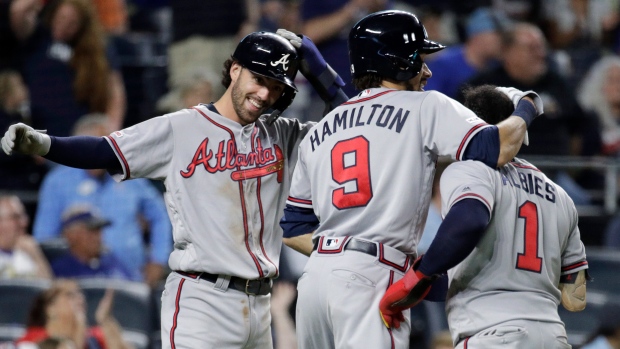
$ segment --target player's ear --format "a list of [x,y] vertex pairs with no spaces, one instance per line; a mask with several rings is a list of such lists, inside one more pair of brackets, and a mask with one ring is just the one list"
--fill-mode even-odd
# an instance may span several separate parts
[[235,82],[239,77],[243,68],[243,66],[237,62],[233,62],[229,72],[230,76],[232,82]]

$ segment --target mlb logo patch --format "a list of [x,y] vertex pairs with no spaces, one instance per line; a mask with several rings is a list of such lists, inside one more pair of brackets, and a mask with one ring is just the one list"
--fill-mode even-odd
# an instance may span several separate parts
[[340,237],[336,238],[332,238],[324,237],[322,240],[322,250],[330,251],[339,250],[341,249],[341,246],[346,239]]
[[124,134],[123,132],[119,131],[115,131],[113,134],[117,136],[119,138],[123,136]]

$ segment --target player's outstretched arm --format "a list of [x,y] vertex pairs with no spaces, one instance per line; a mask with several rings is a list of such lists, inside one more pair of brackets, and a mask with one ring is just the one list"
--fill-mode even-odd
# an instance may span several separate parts
[[284,244],[293,249],[307,256],[310,256],[313,250],[312,236],[313,234],[312,232],[307,234],[288,238],[283,238]]
[[0,142],[3,150],[7,155],[11,155],[15,152],[28,155],[37,155],[44,156],[49,152],[51,140],[44,130],[36,130],[25,124],[19,123],[10,126]]
[[320,223],[318,219],[311,208],[307,208],[299,207],[287,204],[284,210],[284,215],[280,221],[280,225],[283,230],[283,240],[286,245],[303,254],[309,256],[312,252],[313,248],[312,237],[314,231],[319,227]]
[[475,247],[481,238],[490,219],[490,214],[487,207],[480,201],[476,199],[463,199],[453,205],[440,226],[437,233],[426,254],[419,258],[407,272],[403,278],[390,286],[381,300],[379,306],[382,319],[385,325],[389,328],[394,327],[398,328],[402,320],[400,314],[403,310],[413,307],[426,297],[430,290],[434,280],[441,274],[455,266],[467,257]]
[[15,152],[28,155],[39,155],[54,162],[71,167],[86,169],[106,169],[113,172],[120,172],[122,169],[120,162],[116,156],[109,143],[102,137],[83,136],[63,137],[56,137],[45,134],[45,131],[36,130],[29,126],[22,123],[18,123],[10,126],[0,141],[3,150],[7,155],[11,155]]
[[512,102],[515,108],[513,114],[505,120],[497,124],[499,132],[500,144],[500,150],[497,167],[501,167],[513,159],[519,151],[522,144],[527,144],[527,129],[533,120],[544,113],[542,100],[536,92],[532,91],[523,91],[510,87],[496,87],[495,89],[506,95]]
[[290,41],[293,46],[296,47],[302,58],[300,70],[327,105],[326,113],[337,106],[347,101],[349,97],[341,90],[345,84],[341,77],[331,68],[324,59],[316,46],[311,39],[304,35],[298,35],[287,30],[283,29],[278,29],[276,33],[281,36]]

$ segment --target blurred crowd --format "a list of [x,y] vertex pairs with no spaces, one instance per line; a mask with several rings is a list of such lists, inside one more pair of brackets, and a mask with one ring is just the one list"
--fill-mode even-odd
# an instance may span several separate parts
[[[531,145],[522,147],[520,155],[620,157],[620,4],[613,0],[486,0],[464,1],[442,0],[215,0],[0,0],[0,132],[4,133],[8,126],[19,121],[58,136],[80,135],[101,136],[158,115],[216,100],[225,91],[219,80],[223,64],[243,36],[257,30],[273,31],[282,28],[311,37],[325,58],[347,84],[344,89],[350,97],[357,93],[350,82],[347,36],[354,23],[368,13],[389,9],[401,9],[415,13],[426,27],[430,39],[449,46],[427,61],[433,75],[424,89],[439,91],[460,101],[462,86],[492,84],[539,92],[546,112],[527,130]],[[163,188],[145,179],[117,183],[103,170],[81,170],[55,165],[40,157],[0,155],[0,278],[64,278],[103,277],[143,282],[155,289],[167,275],[167,257],[172,248],[171,228],[162,196]],[[566,189],[577,205],[601,204],[605,177],[592,170],[555,170],[547,174]],[[284,253],[282,286],[273,290],[281,296],[272,304],[281,317],[273,316],[284,334],[292,327],[286,316],[295,294],[285,282],[294,283],[304,260]],[[324,112],[312,106],[324,105],[299,73],[297,98],[283,116],[317,121]],[[609,219],[599,237],[589,243],[620,249],[620,216]],[[432,204],[421,248],[429,244],[441,218]],[[58,293],[77,292],[73,283],[60,283],[41,302],[50,302]],[[292,338],[281,336],[280,347],[288,347]],[[84,342],[84,336],[72,338],[73,342]]]

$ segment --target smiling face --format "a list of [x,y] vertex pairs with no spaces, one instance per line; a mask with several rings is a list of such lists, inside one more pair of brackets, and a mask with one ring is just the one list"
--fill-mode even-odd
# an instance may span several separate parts
[[243,125],[246,125],[254,122],[267,110],[274,104],[284,91],[285,85],[278,81],[255,74],[237,63],[233,63],[230,71],[232,82],[230,87],[233,107],[238,119],[236,121]]

